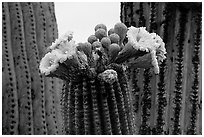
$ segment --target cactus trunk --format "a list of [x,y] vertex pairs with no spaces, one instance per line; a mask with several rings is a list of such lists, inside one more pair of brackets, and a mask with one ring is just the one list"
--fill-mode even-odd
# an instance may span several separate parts
[[[147,134],[201,134],[202,125],[200,123],[198,119],[202,119],[201,112],[201,108],[197,106],[201,103],[201,85],[200,86],[201,81],[198,77],[201,72],[201,67],[200,63],[201,55],[199,48],[201,45],[201,30],[200,26],[201,18],[201,3],[151,3],[141,2],[139,3],[121,2],[121,10],[120,19],[128,26],[133,26],[138,27],[142,26],[162,36],[167,50],[167,60],[160,65],[160,74],[156,75],[148,76],[150,80],[147,81],[147,75],[142,74],[147,72],[142,69],[132,70],[128,74],[130,78],[129,81],[134,96],[133,101],[135,121],[134,121],[136,129],[134,134],[142,134],[139,129],[143,125],[144,117],[144,113],[147,106],[142,104],[147,88],[148,84],[151,88],[151,95],[147,96],[150,102],[150,120],[146,123],[149,127],[150,132]],[[131,76],[132,73],[135,76]]]
[[[62,118],[60,110],[60,97],[55,91],[61,92],[61,88],[62,82],[56,79],[46,78],[40,74],[39,65],[40,60],[45,53],[47,45],[48,45],[57,38],[57,28],[54,11],[53,3],[34,3],[26,2],[22,3],[14,2],[2,2],[2,8],[3,14],[2,18],[3,24],[2,23],[3,31],[2,29],[3,39],[3,71],[3,109],[3,134],[62,134]],[[54,110],[56,106],[58,110]],[[51,111],[55,111],[54,115]]]
[[[66,89],[65,93],[67,94],[67,111],[63,111],[66,118],[66,120],[64,123],[67,134],[112,134],[118,135],[123,134],[129,134],[133,133],[132,125],[131,113],[130,107],[125,105],[129,99],[127,87],[124,85],[126,81],[120,81],[118,80],[112,84],[102,81],[96,77],[90,78],[86,76],[78,76],[82,79],[79,81],[74,81],[72,80],[66,84]],[[121,77],[125,77],[123,72],[118,79],[121,79]]]

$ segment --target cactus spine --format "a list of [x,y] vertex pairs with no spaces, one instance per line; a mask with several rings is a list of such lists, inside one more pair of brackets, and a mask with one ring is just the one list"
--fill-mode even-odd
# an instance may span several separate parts
[[12,51],[11,42],[10,23],[10,16],[7,3],[2,3],[2,73],[2,100],[2,105],[5,109],[2,109],[2,134],[11,134],[11,135],[19,133],[18,128],[19,111],[18,108],[18,97],[16,81],[16,76],[14,68],[14,63]]
[[[68,111],[64,111],[64,116],[67,115],[65,123],[64,121],[65,129],[67,129],[66,134],[115,134],[119,135],[122,134],[129,134],[133,133],[131,124],[132,120],[130,106],[124,104],[128,102],[130,103],[129,96],[126,78],[125,74],[122,69],[122,67],[114,66],[108,66],[111,68],[115,68],[115,70],[120,71],[117,73],[121,73],[116,81],[112,84],[104,82],[100,78],[96,77],[91,78],[83,75],[80,75],[81,80],[75,81],[74,79],[67,83],[67,91],[68,100],[67,98],[68,108],[67,106]],[[71,88],[69,91],[69,86]],[[123,78],[123,80],[119,80]]]
[[[144,2],[136,3],[131,3],[121,2],[121,10],[120,19],[128,26],[132,25],[137,27],[141,26],[146,27],[151,31],[151,29],[162,36],[167,50],[167,60],[160,65],[161,71],[158,76],[154,75],[150,78],[150,85],[152,90],[150,116],[152,120],[146,122],[150,126],[150,130],[149,134],[201,134],[201,129],[202,127],[198,120],[202,118],[200,109],[198,110],[199,102],[201,99],[197,94],[201,95],[201,88],[197,75],[201,73],[199,65],[195,65],[196,70],[194,67],[196,61],[190,62],[195,55],[196,60],[200,60],[201,56],[198,52],[192,52],[200,46],[194,46],[194,42],[198,45],[200,45],[200,39],[193,39],[200,36],[200,34],[194,32],[196,27],[200,33],[199,23],[195,23],[201,13],[201,3],[189,3],[191,5],[178,3],[148,3]],[[130,82],[134,81],[138,84],[132,83],[132,89],[135,96],[133,97],[135,109],[135,124],[136,130],[134,134],[140,134],[138,129],[141,124],[140,122],[142,117],[140,111],[145,107],[140,104],[142,97],[141,91],[146,89],[143,88],[145,78],[143,75],[144,70],[138,68],[138,71],[132,71],[136,76],[133,80],[130,76]],[[194,93],[195,94],[194,99],[197,105],[191,105],[193,104],[190,99]],[[193,115],[197,117],[190,120],[192,108],[194,111]],[[193,86],[192,93],[189,91],[195,80],[196,86]],[[192,131],[190,129],[192,123],[193,126]],[[138,89],[142,90],[137,94]],[[137,112],[137,108],[139,108]]]
[[[49,41],[49,45],[57,36],[57,31],[56,20],[54,20],[54,10],[53,3],[33,3],[25,2],[27,3],[8,2],[10,3],[3,2],[2,5],[3,14],[2,18],[3,24],[3,75],[4,78],[3,83],[3,116],[5,119],[3,122],[3,134],[59,134],[52,128],[48,128],[55,124],[49,124],[52,120],[54,123],[54,117],[48,117],[53,114],[48,112],[50,111],[47,106],[51,106],[47,102],[50,98],[52,94],[48,93],[49,89],[54,91],[54,87],[49,85],[51,84],[49,80],[40,74],[39,69],[39,63],[40,59],[45,53],[45,49],[48,44],[47,41]],[[45,27],[51,22],[44,16],[48,16],[48,15],[52,16],[52,26],[50,27],[52,31],[51,38],[46,36],[51,33],[46,31],[49,29]],[[53,105],[59,106],[59,96],[55,96],[55,101]],[[53,80],[56,86],[62,84],[54,80]],[[58,116],[59,122],[62,123],[62,120],[60,120],[60,116]],[[60,111],[55,112],[59,115]],[[60,127],[60,124],[56,125]]]

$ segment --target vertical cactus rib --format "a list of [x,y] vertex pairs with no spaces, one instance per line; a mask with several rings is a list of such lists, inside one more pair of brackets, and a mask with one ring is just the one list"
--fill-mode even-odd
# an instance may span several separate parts
[[[39,56],[41,59],[44,55],[46,50],[47,44],[47,32],[45,31],[48,31],[46,27],[46,20],[44,11],[42,5],[42,3],[36,3],[34,2],[32,3],[34,12],[36,28],[36,36],[37,44],[39,52]],[[44,78],[45,86],[45,91],[44,89],[45,95],[45,103],[46,117],[46,121],[48,134],[56,134],[57,130],[56,127],[55,116],[53,108],[53,98],[52,94],[53,90],[53,86],[54,82],[53,83],[52,78]]]
[[195,128],[198,128],[196,123],[198,118],[198,114],[199,96],[198,94],[199,90],[199,77],[200,61],[199,54],[201,42],[200,40],[201,38],[201,16],[198,12],[196,19],[195,17],[195,22],[197,26],[197,27],[196,31],[194,35],[195,35],[194,42],[194,49],[193,53],[194,53],[192,60],[194,73],[194,76],[192,88],[190,95],[191,108],[190,117],[190,124],[187,131],[187,134],[196,135],[197,133],[197,129]]
[[119,113],[120,124],[121,126],[121,131],[123,135],[127,135],[130,134],[129,131],[127,116],[126,111],[125,113],[125,108],[124,97],[120,87],[120,85],[117,79],[116,82],[113,83],[113,88],[115,92],[116,102],[117,100],[117,105]]
[[90,106],[90,101],[89,103],[90,97],[89,99],[90,94],[88,90],[87,79],[85,78],[83,78],[82,85],[83,98],[83,102],[84,118],[84,134],[86,135],[90,135],[91,133],[91,125],[90,112],[91,114],[90,109],[91,111]]
[[140,117],[140,110],[138,109],[142,108],[140,106],[140,100],[141,96],[140,98],[141,91],[140,93],[141,89],[139,86],[139,69],[133,69],[132,74],[132,93],[134,97],[133,98],[133,113],[135,116],[134,124],[135,124],[134,134],[138,134],[140,122],[138,122],[138,121]]
[[5,134],[16,135],[19,133],[18,128],[19,121],[17,120],[19,119],[18,100],[16,80],[16,76],[15,72],[13,56],[11,46],[11,36],[10,19],[8,5],[8,3],[4,2],[2,4],[2,79],[3,77],[2,84],[2,130],[2,134],[5,135]]
[[138,27],[142,27],[147,25],[145,25],[146,21],[146,20],[143,13],[144,13],[143,9],[144,10],[143,6],[144,4],[145,3],[141,2],[139,4],[139,23]]
[[[164,13],[166,20],[165,18],[164,25],[164,32],[167,32],[165,33],[164,34],[164,39],[163,39],[166,44],[166,49],[168,54],[167,59],[167,78],[170,80],[166,82],[167,98],[167,109],[165,114],[165,118],[166,124],[165,123],[166,129],[166,134],[172,134],[172,128],[173,123],[172,119],[173,113],[173,94],[174,94],[172,89],[174,88],[175,70],[176,68],[174,64],[176,50],[174,46],[171,45],[176,45],[177,41],[175,37],[175,36],[178,32],[178,22],[179,14],[176,13],[178,12],[173,4],[167,2]],[[175,10],[172,10],[173,9]]]
[[74,84],[72,80],[71,82],[70,91],[70,93],[68,97],[68,103],[69,111],[68,109],[69,115],[69,133],[70,135],[74,135],[76,134],[75,125],[75,116],[74,118],[75,114],[75,92],[74,94],[75,86],[75,82]]
[[13,52],[14,63],[16,75],[17,82],[17,86],[19,102],[19,134],[33,134],[33,117],[31,93],[31,79],[29,70],[28,65],[26,52],[25,45],[25,36],[23,26],[23,21],[20,3],[13,3],[13,2],[8,4],[9,6],[10,16],[11,28],[13,31],[11,35],[12,41],[11,40],[12,46],[12,50],[16,52]]
[[[56,21],[54,11],[54,3],[48,2],[49,3],[45,2],[47,3],[42,3],[42,4],[44,11],[46,19],[47,41],[48,44],[51,45],[51,43],[55,41],[55,40],[58,36],[57,24]],[[61,91],[62,93],[62,88],[63,82],[62,80],[57,78],[53,78],[54,84],[54,91],[55,91],[53,95],[55,102],[55,113],[56,121],[58,132],[57,134],[63,134],[62,121],[62,115],[59,108],[60,108],[60,104],[59,100]],[[50,29],[51,33],[49,31]]]
[[100,103],[102,104],[101,109],[102,109],[101,112],[102,110],[101,118],[101,122],[102,130],[103,134],[110,135],[114,134],[112,132],[111,122],[110,115],[110,114],[108,106],[107,95],[107,93],[105,89],[104,83],[103,81],[99,81],[100,85],[99,83],[100,87],[100,101],[101,101]]
[[150,134],[151,132],[150,127],[148,123],[150,115],[151,101],[151,91],[150,93],[151,88],[149,84],[150,82],[150,71],[149,69],[145,69],[144,72],[144,83],[143,87],[144,85],[142,100],[142,119],[141,117],[142,122],[140,127],[139,134]]
[[111,123],[112,127],[112,131],[114,135],[120,135],[122,134],[121,130],[121,126],[120,122],[118,109],[117,107],[117,103],[115,95],[115,90],[113,89],[113,85],[108,83],[105,83],[105,87],[106,91],[108,94],[108,103],[110,114]]
[[[151,112],[150,119],[150,127],[152,131],[151,131],[152,133],[150,134],[154,134],[155,130],[156,119],[157,113],[155,112],[159,110],[155,109],[156,108],[157,108],[156,104],[157,98],[158,89],[157,91],[158,77],[159,79],[158,75],[152,75],[150,81],[149,85],[151,86],[151,103],[150,114]],[[150,5],[150,10],[151,8],[150,15],[150,21],[149,30],[150,32],[154,32],[160,35],[160,36],[162,35],[158,33],[160,32],[158,31],[161,27],[158,30],[157,24],[158,24],[157,19],[157,14],[159,14],[159,8],[158,10],[159,4],[160,3],[151,2]],[[160,10],[161,12],[161,9]]]
[[[59,102],[59,94],[61,91],[61,89],[58,84],[60,84],[57,82],[57,78],[50,78],[51,86],[51,90],[50,90],[52,98],[52,118],[54,122],[55,134],[61,134],[60,131],[62,129],[62,125],[61,127],[58,126],[63,123],[61,121],[58,117],[58,112],[60,112],[59,107],[60,109]],[[52,21],[51,14],[48,9],[49,9],[49,7],[48,3],[42,3],[44,2],[40,3],[40,8],[42,12],[42,16],[44,20],[45,18],[44,27],[46,28],[45,35],[46,41],[45,48],[47,48],[47,46],[51,45],[51,44],[54,40],[56,38],[54,32],[53,32],[55,28],[54,23],[56,23]],[[58,122],[58,121],[59,119],[60,124]]]
[[128,91],[127,77],[124,71],[120,72],[118,72],[118,79],[123,95],[125,104],[125,108],[128,119],[129,133],[132,134],[133,134],[133,122],[132,124],[133,120],[132,122],[133,118],[133,111],[132,113],[133,108],[131,107],[130,96],[131,98],[130,93],[129,89]]
[[80,99],[79,100],[80,92],[79,94],[80,90],[79,88],[80,84],[78,83],[77,83],[76,82],[74,91],[75,95],[75,100],[74,98],[75,102],[74,101],[75,105],[75,111],[74,109],[75,113],[74,117],[75,121],[75,125],[76,135],[79,135],[80,134],[80,130],[79,127],[80,123],[79,116],[80,118],[79,114],[80,116],[79,112],[80,114],[80,110],[79,106],[80,102],[79,103]]
[[83,84],[81,81],[77,83],[75,89],[74,88],[75,98],[75,117],[74,115],[75,119],[75,126],[76,134],[79,135],[85,134],[84,133],[84,124],[80,124],[83,123],[84,123],[84,118],[83,120],[84,116],[83,103],[83,95],[82,88]]
[[134,95],[135,99],[134,106],[134,112],[137,113],[139,109],[139,97],[140,87],[138,85],[138,79],[137,74],[138,76],[139,69],[133,69],[133,73],[132,82],[133,85],[132,86],[133,90],[132,91]]
[[63,119],[62,123],[63,121],[62,126],[63,134],[66,134],[66,129],[65,131],[66,127],[67,124],[65,124],[66,122],[64,121],[67,121],[67,112],[66,114],[67,109],[65,108],[67,108],[67,104],[64,103],[68,103],[67,102],[66,98],[67,99],[66,97],[68,97],[64,95],[68,95],[64,93],[66,93],[66,84],[65,82],[62,86],[62,92],[60,94],[60,111],[62,115],[62,121]]
[[[156,122],[156,134],[162,135],[166,133],[165,130],[164,126],[165,124],[165,120],[164,116],[166,108],[165,110],[166,105],[167,107],[166,89],[165,80],[166,80],[165,76],[166,68],[166,60],[165,60],[160,64],[160,68],[159,81],[157,84],[158,88],[157,98],[158,102],[158,106]],[[166,26],[162,25],[160,30],[160,34],[163,38],[166,44],[167,38],[165,34],[167,30]],[[164,17],[164,20],[160,20],[163,21],[167,21],[169,17],[162,14],[165,12],[166,8],[165,4],[161,13],[161,19],[163,15]],[[163,5],[160,5],[161,9]]]
[[92,104],[93,114],[94,130],[94,134],[96,134],[100,135],[101,133],[101,123],[99,113],[97,101],[97,93],[95,85],[95,79],[92,79],[88,82],[90,82],[90,87],[92,98]]
[[160,66],[160,70],[159,79],[158,88],[159,92],[157,93],[158,101],[158,108],[157,112],[156,125],[156,133],[154,134],[164,134],[164,127],[163,127],[165,123],[165,121],[163,117],[165,109],[167,103],[165,93],[166,92],[165,89],[165,81],[164,83],[165,75],[164,77],[165,69],[165,60]]
[[70,106],[70,102],[68,101],[70,101],[70,97],[71,83],[70,81],[66,81],[64,89],[64,93],[62,99],[63,97],[62,104],[63,102],[62,107],[63,112],[62,110],[63,117],[65,134],[68,135],[69,133],[69,126],[70,128],[69,121],[70,115],[68,114],[70,114],[69,110]]
[[36,36],[35,29],[36,31],[35,24],[35,20],[33,12],[33,8],[31,3],[21,3],[22,10],[23,12],[25,40],[26,50],[28,61],[29,68],[31,73],[31,89],[33,96],[32,101],[33,99],[33,110],[34,130],[34,134],[38,134],[42,135],[43,134],[47,134],[46,122],[45,117],[45,104],[44,85],[44,80],[42,76],[39,71],[38,67],[39,61],[39,55],[36,43]]
[[190,101],[188,97],[190,93],[189,94],[190,90],[188,89],[192,88],[190,86],[192,82],[193,81],[189,78],[187,77],[193,77],[192,72],[193,71],[189,69],[189,66],[193,64],[191,64],[192,57],[191,53],[192,47],[191,48],[192,43],[190,43],[191,31],[192,30],[191,25],[192,15],[192,11],[189,11],[186,18],[186,27],[184,35],[184,47],[183,52],[184,50],[183,65],[183,87],[182,92],[183,90],[182,97],[182,101],[181,116],[181,120],[180,118],[181,124],[181,134],[185,134],[187,125],[186,122],[189,120],[185,120],[186,118],[190,119],[189,113],[188,113],[190,109],[189,108],[190,104],[186,104],[190,102]]
[[120,5],[120,12],[121,10],[120,14],[120,18],[121,22],[124,22],[124,16],[122,11],[125,11],[123,10],[124,6],[124,2],[121,2]]
[[132,1],[130,4],[130,15],[131,19],[129,20],[131,20],[130,25],[132,26],[136,26],[136,24],[134,20],[134,15],[133,17],[134,13],[133,11],[134,9],[134,3]]
[[179,26],[180,26],[179,30],[179,34],[177,35],[178,41],[178,50],[176,66],[177,66],[176,74],[175,87],[174,94],[175,92],[175,97],[174,104],[175,102],[174,113],[174,123],[173,134],[181,134],[180,123],[180,114],[182,102],[182,86],[183,68],[183,63],[182,65],[183,59],[183,49],[184,43],[183,45],[184,39],[184,37],[185,27],[183,27],[186,23],[186,19],[187,11],[183,9],[182,8],[179,22]]
[[[139,133],[142,134],[151,134],[151,131],[149,123],[150,118],[151,104],[151,98],[152,92],[151,94],[152,89],[150,83],[152,76],[150,73],[150,69],[149,68],[144,70],[144,88],[142,100],[142,125],[141,125]],[[156,30],[156,24],[155,20],[156,10],[155,5],[156,7],[155,3],[150,3],[151,10],[150,19],[149,31],[151,32],[155,32]],[[154,114],[155,113],[151,114],[154,115]],[[154,90],[153,92],[155,92]]]

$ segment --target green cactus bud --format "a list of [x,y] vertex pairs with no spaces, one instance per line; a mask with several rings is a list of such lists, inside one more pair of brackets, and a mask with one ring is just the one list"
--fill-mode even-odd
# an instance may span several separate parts
[[107,27],[103,24],[99,24],[95,26],[94,30],[97,31],[99,29],[104,29],[107,33]]
[[108,53],[110,62],[113,62],[117,56],[120,51],[120,46],[118,44],[114,43],[110,45],[109,48]]
[[92,46],[92,50],[96,50],[97,48],[101,48],[102,46],[101,42],[97,41],[93,42]]
[[78,43],[78,46],[76,47],[78,51],[82,51],[87,55],[85,56],[90,57],[92,54],[92,48],[90,43],[88,42],[84,43]]
[[100,28],[95,32],[95,36],[100,40],[104,37],[108,36],[107,35],[107,33],[104,29]]
[[108,32],[108,36],[109,36],[114,33],[115,33],[113,28],[111,28]]
[[109,37],[111,41],[111,45],[113,43],[119,44],[119,42],[120,38],[118,34],[114,33],[112,34],[110,34]]
[[92,44],[94,44],[92,43],[98,40],[96,36],[94,35],[92,35],[88,37],[87,41]]
[[101,39],[101,43],[103,47],[103,48],[108,49],[111,43],[111,41],[109,37],[105,37]]
[[126,25],[123,23],[116,23],[114,26],[114,32],[119,35],[120,39],[120,44],[122,44],[122,43],[125,38],[127,31],[128,30]]

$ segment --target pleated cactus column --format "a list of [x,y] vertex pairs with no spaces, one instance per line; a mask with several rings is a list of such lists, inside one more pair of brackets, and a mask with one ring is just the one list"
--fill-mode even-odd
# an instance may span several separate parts
[[[133,69],[128,72],[130,84],[132,89],[135,121],[135,128],[136,126],[135,134],[202,134],[202,125],[200,122],[202,118],[202,110],[200,106],[202,101],[201,92],[201,78],[198,77],[201,75],[201,67],[200,63],[201,55],[201,50],[199,50],[201,46],[201,33],[202,29],[200,28],[202,3],[165,3],[137,2],[134,3],[130,2],[125,2],[121,4],[121,10],[120,19],[128,26],[142,27],[147,27],[148,30],[155,32],[161,36],[165,44],[167,51],[167,59],[160,64],[160,71],[159,75],[146,75],[146,70],[140,69]],[[143,127],[143,119],[149,118],[146,122],[147,128],[149,128],[150,132],[141,132],[141,127]],[[144,113],[147,105],[149,107],[150,113]],[[148,99],[149,104],[144,105],[144,99]],[[144,93],[148,93],[146,87],[149,87],[151,95]]]
[[[77,82],[72,81],[67,83],[67,87],[65,93],[67,98],[66,102],[67,107],[64,113],[66,121],[65,128],[66,126],[66,134],[76,134],[78,135],[83,134],[87,135],[96,134],[118,134],[116,135],[125,134],[132,134],[132,130],[131,119],[130,115],[131,111],[129,107],[124,105],[128,103],[127,100],[127,94],[129,94],[127,88],[127,83],[125,83],[125,76],[122,73],[112,85],[103,81],[98,78],[89,78],[81,75],[81,80]],[[118,79],[124,79],[119,81]]]
[[[90,36],[85,43],[76,43],[74,40],[73,32],[69,31],[56,40],[48,47],[49,51],[41,60],[39,68],[41,72],[48,77],[56,77],[65,81],[65,84],[61,99],[65,133],[73,135],[79,135],[83,134],[88,135],[96,134],[99,135],[103,134],[124,135],[134,134],[133,113],[131,95],[129,88],[128,80],[125,72],[127,67],[138,67],[149,68],[153,67],[155,73],[159,73],[158,62],[163,61],[166,53],[162,39],[154,33],[149,33],[144,27],[138,28],[132,27],[128,28],[124,23],[116,23],[113,28],[107,31],[107,27],[103,24],[99,24],[94,27],[95,34]],[[159,59],[156,57],[157,50],[161,52],[157,55],[161,55]],[[144,117],[144,130],[146,130],[146,122]],[[128,43],[124,42],[126,35],[128,38]],[[136,44],[141,38],[143,42]],[[131,62],[125,62],[129,59],[133,59]],[[150,69],[147,69],[147,74],[149,73]],[[150,111],[147,108],[144,112]],[[148,90],[146,94],[151,93]]]
[[50,45],[53,40],[57,37],[57,26],[54,13],[54,3],[32,3],[2,2],[2,42],[3,49],[2,52],[3,53],[2,58],[3,63],[2,66],[3,81],[2,88],[3,93],[2,96],[2,111],[3,121],[2,128],[3,134],[62,134],[62,118],[61,113],[59,110],[60,100],[60,96],[55,94],[59,94],[61,90],[58,86],[63,84],[58,80],[45,78],[39,71],[39,66],[40,58],[45,54],[47,45]]

